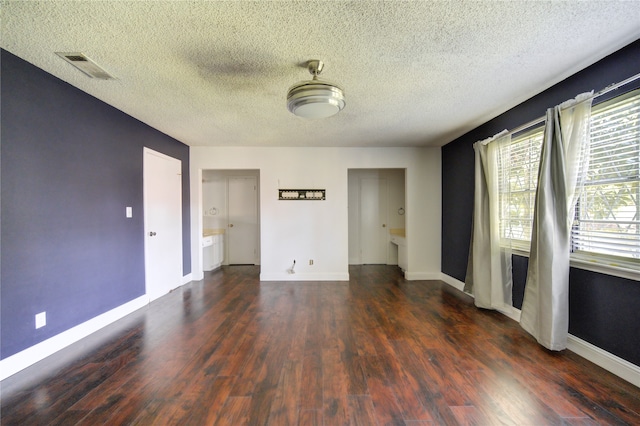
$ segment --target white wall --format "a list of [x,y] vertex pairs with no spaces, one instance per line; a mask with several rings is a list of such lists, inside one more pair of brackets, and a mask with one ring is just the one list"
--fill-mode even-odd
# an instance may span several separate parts
[[[348,280],[348,169],[398,168],[406,170],[406,224],[408,255],[407,279],[439,279],[440,269],[441,188],[440,148],[270,148],[248,147],[190,147],[192,218],[192,238],[193,280],[202,279],[202,255],[200,246],[202,227],[202,169],[254,169],[260,171],[261,280]],[[301,189],[326,189],[326,201],[278,201],[278,188]],[[296,274],[286,273],[296,259]],[[308,264],[309,258],[314,260],[313,267]]]

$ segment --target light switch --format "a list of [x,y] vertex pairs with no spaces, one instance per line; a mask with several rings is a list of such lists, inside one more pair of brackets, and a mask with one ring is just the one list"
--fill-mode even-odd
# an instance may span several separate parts
[[46,326],[46,312],[42,312],[35,315],[35,328],[37,329]]
[[132,218],[132,207],[126,207],[126,217],[128,218]]

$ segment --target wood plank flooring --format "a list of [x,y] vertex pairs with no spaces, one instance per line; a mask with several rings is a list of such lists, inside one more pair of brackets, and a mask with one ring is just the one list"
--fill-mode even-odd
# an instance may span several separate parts
[[500,314],[475,308],[469,297],[439,281],[405,281],[396,266],[351,266],[349,282],[259,282],[259,267],[228,267],[206,274],[203,281],[191,283],[1,383],[1,425],[121,425],[441,425],[555,425],[640,424],[640,390],[569,351],[554,354],[542,348],[513,321]]

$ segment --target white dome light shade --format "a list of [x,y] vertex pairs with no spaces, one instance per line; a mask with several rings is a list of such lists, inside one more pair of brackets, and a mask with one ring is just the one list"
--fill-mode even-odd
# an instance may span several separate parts
[[298,116],[312,119],[329,117],[336,114],[342,110],[346,104],[344,94],[341,88],[330,83],[315,79],[313,80],[299,83],[293,86],[289,91],[287,97],[287,106],[289,111]]
[[318,76],[322,70],[324,65],[322,61],[318,60],[311,60],[307,62],[307,67],[309,71],[313,76],[312,80],[300,82],[290,88],[287,95],[287,106],[289,111],[298,116],[312,119],[329,117],[338,113],[344,108],[346,103],[343,90],[338,86],[323,80],[319,80]]

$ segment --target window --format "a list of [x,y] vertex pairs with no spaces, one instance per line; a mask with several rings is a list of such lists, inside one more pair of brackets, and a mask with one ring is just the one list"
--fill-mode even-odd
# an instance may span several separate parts
[[599,254],[599,258],[617,257],[629,261],[640,261],[640,89],[592,107],[591,142],[588,171],[583,190],[579,199],[572,231],[572,243],[573,251],[578,254]]
[[509,240],[513,248],[525,251],[529,251],[531,237],[534,207],[541,147],[543,138],[543,126],[513,136],[509,145],[499,148],[498,165],[499,192],[501,237],[505,240]]
[[[639,269],[640,263],[640,88],[592,107],[589,163],[588,172],[581,195],[578,200],[572,230],[572,259],[593,262],[623,268]],[[538,170],[543,134],[543,126],[514,134],[508,146],[500,147],[498,164],[499,176],[501,238],[515,249],[529,252]]]

